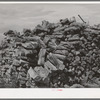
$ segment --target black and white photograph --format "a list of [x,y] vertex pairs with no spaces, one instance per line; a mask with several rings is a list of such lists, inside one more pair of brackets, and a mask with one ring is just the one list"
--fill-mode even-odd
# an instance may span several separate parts
[[11,3],[5,4],[7,3],[1,4],[0,2],[0,88],[100,88],[100,4],[69,4],[65,3],[61,4],[51,3],[53,4],[46,3],[42,4],[38,3],[19,3],[9,4]]

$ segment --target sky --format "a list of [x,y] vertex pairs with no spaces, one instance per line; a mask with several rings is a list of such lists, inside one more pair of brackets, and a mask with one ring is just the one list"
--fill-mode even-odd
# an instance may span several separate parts
[[99,24],[100,22],[100,4],[0,4],[0,38],[1,36],[0,41],[3,39],[3,33],[10,29],[16,30],[21,32],[24,29],[22,28],[27,28],[34,29],[34,28],[37,24],[41,24],[42,19],[43,20],[47,20],[51,22],[57,22],[61,19],[67,18],[71,18],[71,17],[75,16],[78,21],[81,21],[78,16],[78,14],[80,14],[84,20],[88,22],[88,20],[91,25],[95,24]]

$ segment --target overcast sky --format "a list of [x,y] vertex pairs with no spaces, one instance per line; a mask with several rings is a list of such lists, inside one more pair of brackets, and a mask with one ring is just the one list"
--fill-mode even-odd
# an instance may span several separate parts
[[80,20],[77,15],[80,14],[85,21],[89,21],[91,25],[92,24],[99,24],[100,22],[100,4],[69,4],[0,4],[0,35],[1,37],[3,33],[10,29],[13,29],[18,31],[22,31],[23,28],[29,28],[33,29],[37,24],[41,24],[42,19],[43,20],[47,20],[51,22],[58,22],[59,20],[60,19],[73,17],[74,15],[80,22]]

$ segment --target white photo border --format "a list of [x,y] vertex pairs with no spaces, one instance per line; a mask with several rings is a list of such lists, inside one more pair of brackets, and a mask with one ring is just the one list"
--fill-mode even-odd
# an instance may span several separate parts
[[[82,98],[80,99],[89,98],[100,98],[100,89],[98,88],[77,88],[79,89],[75,88],[74,89],[70,88],[30,88],[32,89],[28,88],[30,89],[23,88],[25,89],[19,88],[1,88],[0,91],[0,99],[12,99],[10,98],[19,99],[32,99],[36,98],[41,99],[39,98],[43,99],[41,98],[47,98],[51,99],[54,98],[58,99],[57,98],[61,99],[62,97],[62,99],[67,98]],[[66,4],[64,3],[69,4],[100,4],[100,2],[98,1],[94,2],[96,1],[84,1],[78,2],[80,1],[76,1],[58,2],[60,1],[52,2],[48,2],[50,1],[46,2],[47,1],[43,2],[39,1],[40,2],[34,2],[36,1],[32,2],[25,1],[23,2],[24,1],[20,2],[14,1],[15,2],[10,1],[10,2],[8,1],[6,2],[0,2],[0,4],[31,4],[29,3],[38,4]]]

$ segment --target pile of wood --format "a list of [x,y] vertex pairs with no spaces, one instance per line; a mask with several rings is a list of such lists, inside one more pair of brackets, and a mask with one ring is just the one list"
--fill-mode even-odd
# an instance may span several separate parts
[[28,29],[24,29],[22,35],[18,32],[12,30],[8,30],[10,31],[3,33],[6,37],[4,41],[2,43],[0,48],[1,48],[1,55],[0,65],[1,63],[0,71],[1,79],[5,79],[2,81],[5,82],[5,87],[30,88],[38,87],[47,88],[82,88],[87,87],[92,88],[90,87],[96,88],[100,87],[100,27],[98,26],[90,26],[83,22],[83,23],[76,22],[75,18],[70,20],[67,18],[66,19],[62,19],[57,23],[51,23],[47,21],[43,20],[41,25],[37,25],[33,30]]

